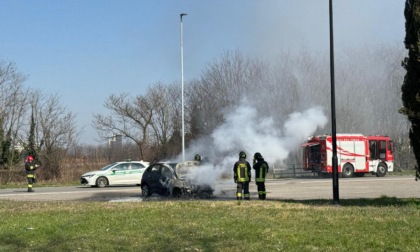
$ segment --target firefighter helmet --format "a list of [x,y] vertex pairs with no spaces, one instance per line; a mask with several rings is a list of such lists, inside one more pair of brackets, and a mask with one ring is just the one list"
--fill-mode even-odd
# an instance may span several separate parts
[[261,154],[262,153],[256,152],[254,155],[254,159],[258,159],[256,160],[261,159],[263,158]]
[[245,159],[246,157],[246,153],[243,151],[242,150],[239,154],[240,159],[241,158],[244,158]]
[[32,162],[34,160],[33,156],[30,155],[26,157],[26,162]]
[[196,154],[194,158],[195,161],[201,161],[201,156],[198,154]]

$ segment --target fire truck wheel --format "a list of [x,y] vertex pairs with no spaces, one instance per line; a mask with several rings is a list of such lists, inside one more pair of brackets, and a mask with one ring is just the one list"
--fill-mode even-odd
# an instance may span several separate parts
[[378,166],[376,174],[377,177],[384,177],[387,171],[387,168],[385,164],[381,163]]
[[342,177],[344,178],[348,178],[353,176],[354,172],[353,166],[350,164],[346,164],[343,166],[342,173]]

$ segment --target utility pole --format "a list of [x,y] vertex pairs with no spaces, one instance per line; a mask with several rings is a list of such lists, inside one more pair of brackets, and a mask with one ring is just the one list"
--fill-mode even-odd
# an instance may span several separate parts
[[180,27],[181,55],[181,87],[182,97],[181,101],[182,111],[182,160],[184,163],[185,159],[185,135],[184,108],[184,79],[183,52],[183,31],[182,20],[183,16],[188,15],[184,13],[181,13],[180,16]]

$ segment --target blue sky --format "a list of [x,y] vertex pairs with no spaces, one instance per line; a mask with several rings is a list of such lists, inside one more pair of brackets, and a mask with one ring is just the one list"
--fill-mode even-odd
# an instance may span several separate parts
[[[247,56],[273,60],[282,50],[295,52],[304,46],[312,51],[329,53],[329,0],[136,0],[0,0],[0,60],[14,62],[19,71],[28,76],[25,85],[48,94],[58,94],[61,98],[61,104],[75,114],[78,127],[85,129],[80,142],[96,144],[97,135],[91,126],[92,114],[107,113],[103,105],[109,95],[122,93],[143,94],[147,87],[158,81],[165,83],[181,83],[180,48],[180,13],[188,13],[183,19],[184,55],[184,77],[186,82],[199,77],[205,66],[221,57],[222,53],[231,50],[239,50]],[[390,0],[334,0],[334,34],[335,50],[360,47],[369,44],[403,44],[405,34],[404,1]]]

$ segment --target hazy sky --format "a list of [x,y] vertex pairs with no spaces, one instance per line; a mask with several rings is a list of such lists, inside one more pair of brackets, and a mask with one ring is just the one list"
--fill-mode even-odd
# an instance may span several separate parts
[[[184,49],[184,76],[186,82],[199,77],[205,65],[219,59],[222,53],[231,50],[239,50],[247,56],[271,60],[281,51],[297,51],[304,46],[312,51],[329,53],[329,0],[137,0],[0,0],[0,61],[13,61],[19,71],[28,76],[25,85],[48,94],[59,94],[62,105],[75,114],[78,127],[86,127],[80,143],[93,143],[99,137],[91,127],[92,115],[96,113],[106,113],[103,104],[109,95],[122,93],[143,94],[147,87],[156,82],[172,83],[181,81],[180,42],[180,13],[188,13],[183,19]],[[405,32],[404,1],[392,0],[334,0],[334,39],[336,53],[343,49],[378,44],[403,44]]]

